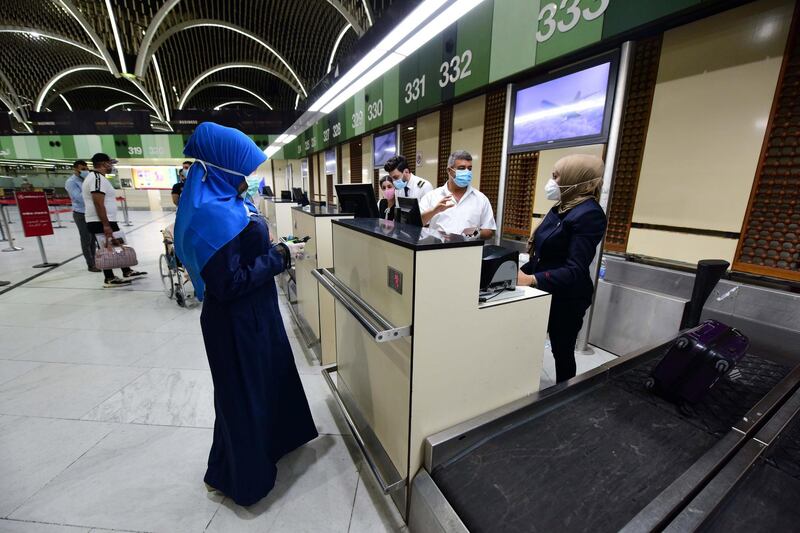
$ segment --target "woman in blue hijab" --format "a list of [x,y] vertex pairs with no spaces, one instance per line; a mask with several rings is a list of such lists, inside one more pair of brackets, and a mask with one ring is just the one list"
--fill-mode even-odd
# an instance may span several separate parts
[[295,364],[279,310],[274,276],[288,268],[295,250],[284,244],[271,245],[266,223],[253,205],[243,198],[248,187],[245,178],[267,158],[247,136],[237,130],[203,122],[188,140],[184,153],[197,160],[190,169],[180,201],[175,228],[176,253],[188,270],[198,298],[204,301],[201,317],[202,332],[214,384],[215,424],[205,483],[244,506],[253,504],[267,495],[275,483],[277,461],[284,455],[318,436]]

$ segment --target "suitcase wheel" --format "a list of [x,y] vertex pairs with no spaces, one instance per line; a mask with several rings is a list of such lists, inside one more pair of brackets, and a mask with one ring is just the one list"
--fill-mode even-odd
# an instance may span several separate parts
[[690,340],[689,339],[685,337],[681,337],[676,341],[675,346],[679,349],[683,349],[687,348],[690,344]]
[[730,368],[730,364],[727,360],[721,359],[716,362],[715,366],[716,370],[720,372],[722,374],[726,373],[729,369]]
[[654,378],[650,377],[649,376],[644,383],[645,388],[648,390],[653,390],[655,387],[655,382]]

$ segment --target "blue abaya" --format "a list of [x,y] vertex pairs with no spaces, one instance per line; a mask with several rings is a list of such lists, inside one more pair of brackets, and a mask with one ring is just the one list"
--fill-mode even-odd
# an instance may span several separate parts
[[287,247],[277,248],[271,245],[266,224],[252,204],[241,197],[238,187],[267,158],[252,140],[240,131],[211,123],[203,123],[196,128],[183,152],[194,159],[182,194],[175,226],[175,252],[189,271],[198,299],[205,301],[200,321],[214,385],[215,424],[205,481],[241,505],[252,505],[267,495],[275,483],[277,462],[282,456],[316,437],[317,433],[295,364],[279,310],[274,276],[288,268],[290,259]]
[[214,254],[201,271],[205,283],[205,299],[201,316],[201,325],[214,384],[216,417],[214,435],[205,481],[241,505],[251,505],[266,496],[273,486],[276,478],[276,462],[284,455],[316,437],[317,433],[295,364],[279,310],[274,277],[287,267],[285,257],[270,244],[267,226],[263,218],[254,215],[243,231]]

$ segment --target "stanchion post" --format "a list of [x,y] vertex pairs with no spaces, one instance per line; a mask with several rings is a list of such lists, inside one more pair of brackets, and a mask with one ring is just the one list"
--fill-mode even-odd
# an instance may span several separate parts
[[52,227],[57,228],[63,228],[67,227],[61,224],[60,214],[58,205],[56,205],[55,208],[56,221],[56,225]]
[[40,252],[42,259],[42,263],[33,266],[33,268],[46,268],[58,266],[58,263],[48,263],[47,259],[41,236],[36,236]]
[[5,234],[9,244],[8,248],[1,250],[4,252],[10,252],[19,251],[23,250],[23,248],[15,246],[13,236],[8,226],[8,221],[5,210],[4,206],[0,206],[0,223],[2,223],[3,230]]
[[134,225],[130,222],[128,208],[126,193],[124,189],[122,191],[122,199],[124,219],[124,226],[131,226]]

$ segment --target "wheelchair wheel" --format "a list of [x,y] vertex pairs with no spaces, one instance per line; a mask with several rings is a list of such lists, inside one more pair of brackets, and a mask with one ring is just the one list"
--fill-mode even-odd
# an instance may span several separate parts
[[170,268],[169,263],[169,259],[165,254],[161,254],[159,260],[159,271],[161,278],[163,289],[168,298],[173,299],[175,288],[172,270]]
[[186,307],[187,301],[187,296],[185,288],[186,280],[186,274],[180,269],[175,270],[174,283],[174,293],[177,304],[181,307]]

